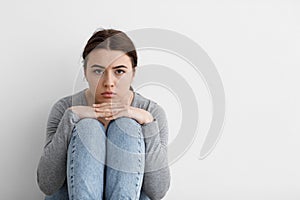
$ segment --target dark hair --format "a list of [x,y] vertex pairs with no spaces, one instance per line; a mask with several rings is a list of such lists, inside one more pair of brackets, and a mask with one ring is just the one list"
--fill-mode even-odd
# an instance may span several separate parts
[[85,71],[86,69],[87,60],[86,58],[91,51],[95,49],[117,50],[122,51],[128,56],[130,57],[133,69],[135,72],[135,68],[137,65],[137,53],[134,45],[131,39],[123,32],[119,30],[111,29],[101,29],[101,30],[94,32],[94,33],[88,41],[84,49],[82,56],[83,60],[83,66]]

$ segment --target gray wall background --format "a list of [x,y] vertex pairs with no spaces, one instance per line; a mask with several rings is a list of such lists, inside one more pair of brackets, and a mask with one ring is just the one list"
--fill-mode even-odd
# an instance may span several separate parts
[[[29,0],[0,2],[0,20],[1,28],[0,47],[1,57],[0,61],[1,119],[1,131],[0,150],[1,160],[0,171],[1,175],[0,190],[1,199],[42,199],[43,195],[36,184],[36,167],[44,144],[46,121],[52,104],[61,97],[71,94],[80,82],[80,56],[87,39],[99,27],[120,29],[126,31],[148,27],[168,29],[185,35],[201,45],[214,62],[222,78],[227,99],[226,120],[222,136],[213,152],[205,160],[198,160],[199,151],[210,122],[211,112],[209,96],[201,79],[194,78],[192,72],[185,74],[198,97],[200,126],[198,135],[192,146],[181,159],[171,165],[172,175],[171,188],[165,199],[248,200],[279,200],[284,199],[295,200],[300,198],[300,162],[299,158],[300,146],[299,126],[300,114],[299,74],[300,30],[300,3],[295,0],[253,0],[169,1],[92,1],[47,1]],[[170,143],[175,137],[180,125],[180,107],[171,110],[172,105],[179,105],[175,98],[163,89],[149,86],[141,89],[140,92],[159,101],[168,112],[170,128]],[[155,63],[170,65],[177,65],[171,56],[158,54]],[[141,64],[152,62],[154,53],[144,51],[141,55]]]

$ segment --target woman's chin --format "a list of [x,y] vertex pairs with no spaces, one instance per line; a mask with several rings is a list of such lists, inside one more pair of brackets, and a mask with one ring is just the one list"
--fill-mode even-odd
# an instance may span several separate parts
[[95,103],[97,104],[104,103],[109,103],[114,102],[117,100],[114,98],[98,98],[100,99],[96,99]]

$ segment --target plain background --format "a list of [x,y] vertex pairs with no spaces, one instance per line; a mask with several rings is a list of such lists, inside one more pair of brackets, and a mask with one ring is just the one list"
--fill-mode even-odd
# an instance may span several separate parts
[[[190,83],[192,88],[200,91],[196,94],[199,99],[200,118],[199,134],[190,149],[175,163],[171,164],[172,178],[171,187],[165,199],[244,200],[293,200],[300,199],[300,165],[299,154],[300,150],[299,79],[300,25],[299,2],[295,0],[221,0],[201,1],[197,0],[175,1],[168,0],[162,1],[60,1],[56,0],[48,1],[29,0],[1,2],[0,11],[1,32],[0,43],[0,58],[1,126],[0,153],[1,157],[0,172],[1,176],[0,189],[1,199],[42,199],[43,195],[38,188],[36,181],[36,169],[44,142],[46,122],[51,107],[55,101],[73,92],[75,82],[84,81],[77,78],[80,71],[80,56],[87,40],[97,28],[113,28],[129,31],[142,28],[159,28],[172,30],[185,35],[199,44],[207,53],[215,64],[223,81],[226,97],[226,119],[222,136],[213,152],[204,160],[198,159],[202,142],[208,127],[211,114],[209,95],[201,79]],[[155,98],[164,106],[168,113],[171,132],[170,143],[175,136],[180,124],[180,106],[170,110],[170,105],[179,105],[174,97],[157,86],[140,89],[145,96]],[[151,52],[144,52],[145,57],[141,59],[141,63],[151,62]],[[169,60],[172,64],[173,58],[159,54],[157,58],[159,62]]]

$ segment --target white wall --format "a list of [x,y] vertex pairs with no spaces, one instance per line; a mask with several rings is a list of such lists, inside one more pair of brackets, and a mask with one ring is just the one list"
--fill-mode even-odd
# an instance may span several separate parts
[[[1,180],[0,187],[1,199],[42,199],[43,195],[36,184],[36,169],[44,141],[46,122],[50,108],[56,100],[73,92],[74,83],[80,70],[80,55],[88,38],[99,27],[120,29],[126,31],[149,27],[173,30],[190,38],[199,44],[207,53],[215,64],[223,81],[226,97],[226,120],[222,136],[213,152],[204,160],[197,159],[204,136],[208,128],[211,115],[209,97],[203,82],[198,80],[200,91],[197,97],[203,97],[199,104],[200,129],[198,137],[187,153],[179,160],[171,166],[172,174],[172,185],[165,199],[245,200],[250,199],[263,200],[300,199],[300,162],[299,157],[300,143],[299,128],[300,110],[299,77],[300,27],[299,1],[293,0],[253,0],[167,1],[60,1],[56,0],[48,1],[29,0],[27,1],[0,2],[0,20],[1,28],[0,47],[1,55],[0,64],[1,116],[0,165]],[[179,127],[177,122],[181,117],[169,113],[179,113],[179,109],[172,111],[162,97],[161,102],[168,112],[170,127],[170,141],[175,138]],[[150,87],[140,91],[150,96],[155,89]]]

